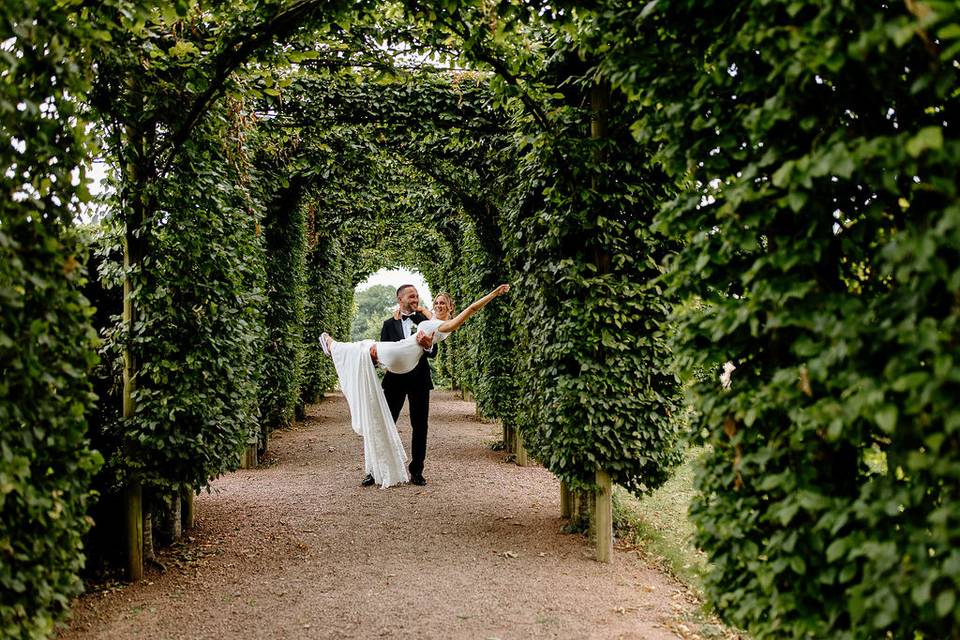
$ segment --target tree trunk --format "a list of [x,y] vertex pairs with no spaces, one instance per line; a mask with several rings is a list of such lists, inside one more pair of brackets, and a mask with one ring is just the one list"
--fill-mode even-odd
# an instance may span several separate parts
[[572,495],[566,482],[561,481],[560,486],[560,514],[562,518],[568,519],[571,517]]
[[195,525],[195,496],[192,489],[188,488],[183,490],[181,495],[182,505],[181,515],[182,519],[181,524],[182,530],[187,530],[192,529]]
[[161,524],[162,540],[162,544],[172,543],[178,541],[182,535],[182,524],[181,501],[180,492],[177,491],[164,497],[163,503],[163,516]]

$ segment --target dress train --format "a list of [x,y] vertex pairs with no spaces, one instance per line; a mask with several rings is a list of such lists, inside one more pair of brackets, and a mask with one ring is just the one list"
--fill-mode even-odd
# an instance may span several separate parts
[[345,343],[334,341],[332,345],[332,357],[344,395],[350,409],[353,430],[363,437],[365,472],[373,476],[374,480],[384,488],[409,481],[405,451],[378,379],[369,351],[374,340]]

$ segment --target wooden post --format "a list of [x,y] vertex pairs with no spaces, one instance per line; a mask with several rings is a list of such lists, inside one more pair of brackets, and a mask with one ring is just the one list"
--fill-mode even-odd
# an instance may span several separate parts
[[177,491],[167,496],[166,502],[165,523],[164,522],[165,535],[169,536],[170,542],[174,542],[178,540],[182,537],[182,520],[181,497],[180,492]]
[[571,493],[566,482],[561,481],[560,486],[560,514],[562,518],[570,519],[571,515],[571,505],[572,507]]
[[515,461],[518,466],[524,467],[529,465],[529,460],[528,453],[523,443],[523,439],[522,434],[519,429],[514,430],[515,436]]
[[192,529],[195,525],[195,497],[192,489],[188,488],[182,491],[181,498],[182,502],[181,519],[181,524],[182,530],[187,530]]
[[241,453],[240,462],[240,468],[245,469],[252,469],[257,467],[258,461],[258,440],[255,436],[248,439],[247,446]]
[[[595,539],[597,561],[608,563],[612,561],[613,535],[612,482],[608,472],[598,469],[595,476],[598,489],[592,504],[591,532]],[[597,83],[591,89],[591,138],[597,140],[605,138],[608,133],[608,113],[610,106],[610,87],[605,83]],[[594,262],[598,270],[601,275],[610,273],[610,256],[605,247],[596,244],[594,248]],[[598,163],[603,162],[605,154],[598,148],[594,160]],[[596,177],[592,181],[595,190],[600,190],[601,186]],[[601,348],[598,359],[602,363],[606,355]]]
[[259,437],[253,435],[248,441],[248,443],[256,438],[257,442],[256,447],[257,447],[256,454],[258,460],[264,460],[268,451],[270,432],[269,428],[265,424],[260,428]]
[[596,559],[601,562],[612,562],[613,535],[612,490],[612,483],[609,474],[599,469],[596,473],[596,483],[598,487],[598,491],[595,496],[595,505],[594,510],[596,545]]
[[147,508],[143,509],[143,535],[142,539],[143,557],[145,561],[151,561],[155,560],[155,550],[153,538],[153,514],[148,499],[147,504]]
[[515,447],[514,438],[515,428],[504,424],[503,427],[503,440],[505,453],[514,453]]
[[[131,275],[131,270],[141,266],[145,250],[145,238],[141,236],[147,230],[142,229],[145,212],[145,207],[141,193],[133,197],[132,210],[126,223],[124,249],[124,259],[125,273],[123,291],[123,321],[127,331],[127,339],[124,350],[123,386],[122,407],[124,420],[131,420],[135,413],[135,402],[133,397],[138,369],[138,362],[132,347],[133,334],[137,314],[132,295],[134,286]],[[128,576],[132,582],[142,580],[144,572],[143,523],[144,516],[142,483],[136,479],[130,479],[125,490]],[[135,166],[132,170],[132,180],[137,181],[141,175]]]
[[127,549],[128,575],[130,580],[135,582],[143,579],[144,566],[143,549],[143,522],[142,499],[142,485],[138,482],[129,482],[125,488]]

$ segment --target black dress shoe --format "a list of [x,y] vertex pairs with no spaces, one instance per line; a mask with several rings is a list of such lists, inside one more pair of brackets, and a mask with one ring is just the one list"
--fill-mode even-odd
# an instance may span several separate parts
[[375,480],[372,474],[366,474],[361,483],[362,486],[370,486],[375,484]]
[[410,481],[413,485],[422,486],[426,484],[425,478],[421,475],[417,474],[418,475],[412,475]]

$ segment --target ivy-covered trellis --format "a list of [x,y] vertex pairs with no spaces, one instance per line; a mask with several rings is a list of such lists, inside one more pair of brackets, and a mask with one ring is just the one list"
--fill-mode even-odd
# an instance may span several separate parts
[[[641,495],[663,483],[680,453],[681,388],[689,389],[690,440],[706,445],[693,512],[698,542],[711,559],[707,593],[720,615],[759,637],[957,637],[960,548],[957,331],[960,249],[957,185],[960,12],[954,3],[923,0],[867,6],[805,2],[688,3],[360,2],[234,0],[211,7],[183,1],[162,7],[124,0],[85,5],[13,0],[0,10],[3,203],[0,207],[0,514],[0,632],[9,637],[45,637],[77,591],[90,488],[127,496],[131,576],[142,572],[143,491],[149,512],[235,466],[251,434],[266,438],[334,382],[315,345],[319,331],[346,332],[354,285],[379,266],[403,264],[465,303],[502,280],[515,284],[512,304],[497,305],[466,326],[441,362],[448,376],[475,391],[481,411],[520,433],[525,446],[573,491],[605,490],[608,477]],[[86,163],[96,154],[112,168],[105,225],[78,232]],[[422,58],[432,54],[471,70],[441,72]],[[735,366],[728,389],[717,378],[725,362]],[[102,404],[93,412],[92,378]]]

